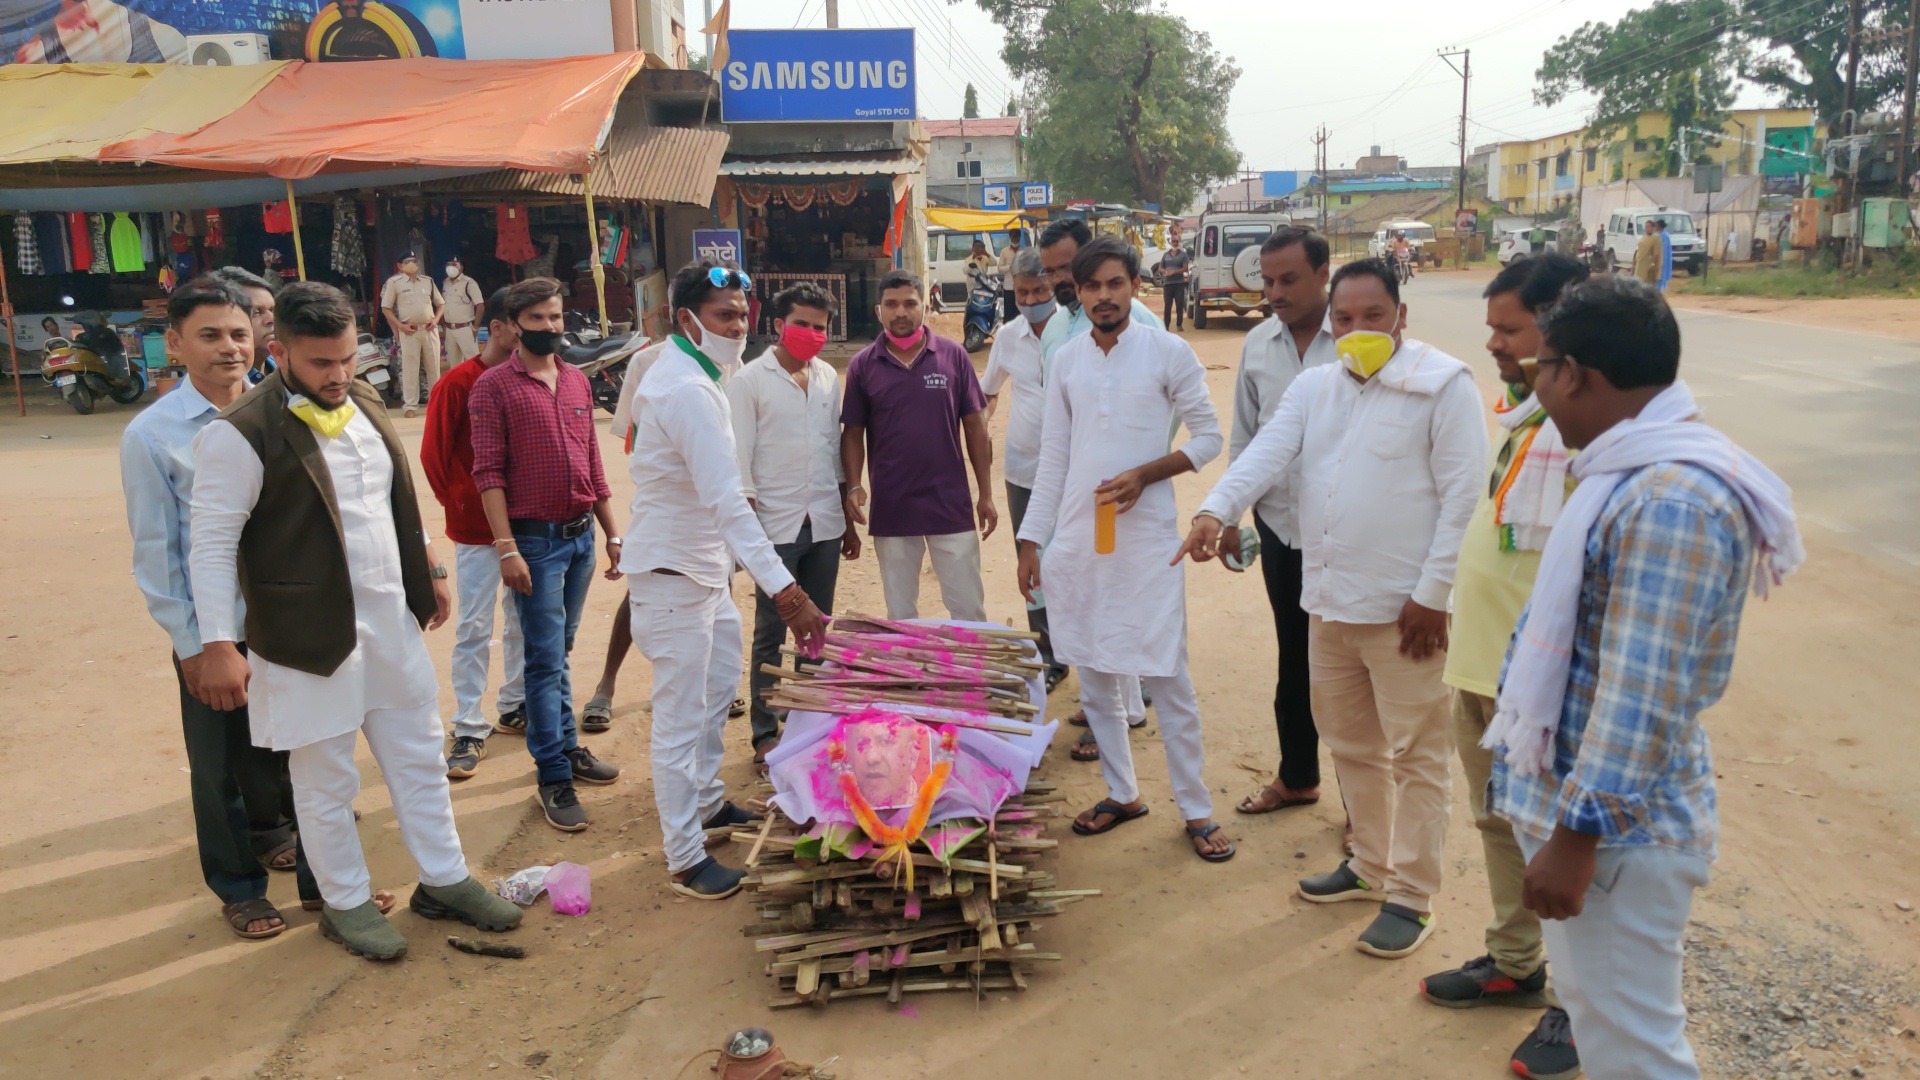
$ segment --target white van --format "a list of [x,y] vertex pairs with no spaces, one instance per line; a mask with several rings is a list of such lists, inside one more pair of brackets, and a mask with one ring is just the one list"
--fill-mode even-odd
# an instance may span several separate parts
[[1699,275],[1706,261],[1707,255],[1704,241],[1697,233],[1691,212],[1660,207],[1634,207],[1614,211],[1605,222],[1606,246],[1615,272],[1632,270],[1636,246],[1645,232],[1645,223],[1651,220],[1663,220],[1672,239],[1674,270],[1684,270],[1691,275]]
[[1195,306],[1193,321],[1196,329],[1206,328],[1209,313],[1263,317],[1264,297],[1259,258],[1260,247],[1275,230],[1294,224],[1289,214],[1271,211],[1210,213],[1202,216],[1194,243],[1195,256],[1191,279],[1194,290],[1190,300]]
[[[936,227],[928,229],[928,271],[932,280],[938,283],[942,301],[949,311],[965,309],[969,292],[966,265],[975,239],[985,240],[997,264],[998,256],[1010,244],[1010,236],[1005,229],[985,232],[967,232]],[[1026,242],[1033,242],[1030,235]]]
[[1421,261],[1425,243],[1436,238],[1436,231],[1433,225],[1417,220],[1388,221],[1369,239],[1369,257],[1379,259],[1384,258],[1391,247],[1395,233],[1404,233],[1414,251],[1416,265]]

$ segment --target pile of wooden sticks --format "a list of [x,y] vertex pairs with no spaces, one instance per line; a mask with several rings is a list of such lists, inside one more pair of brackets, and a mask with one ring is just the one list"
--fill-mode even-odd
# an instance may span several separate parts
[[1027,679],[1044,670],[1031,643],[1038,635],[1016,630],[974,630],[945,626],[893,622],[866,615],[850,614],[833,620],[817,665],[804,658],[801,670],[766,665],[760,670],[784,680],[765,699],[771,708],[849,714],[877,705],[920,705],[979,713],[978,720],[954,722],[1011,733],[1021,730],[991,723],[991,716],[1025,720],[1039,711],[1030,703]]
[[756,896],[760,918],[742,930],[768,958],[767,971],[778,987],[770,1006],[825,1005],[830,999],[882,995],[896,1004],[908,993],[944,990],[1025,990],[1034,964],[1062,959],[1059,953],[1039,951],[1034,941],[1040,921],[1099,890],[1063,890],[1037,863],[1058,841],[1044,838],[1045,820],[1057,814],[1052,783],[1034,776],[1026,792],[1005,802],[988,829],[951,856],[946,867],[925,852],[914,852],[915,880],[911,890],[873,855],[857,860],[795,859],[793,849],[806,833],[773,809],[759,826],[735,830],[733,840],[750,844],[747,885]]

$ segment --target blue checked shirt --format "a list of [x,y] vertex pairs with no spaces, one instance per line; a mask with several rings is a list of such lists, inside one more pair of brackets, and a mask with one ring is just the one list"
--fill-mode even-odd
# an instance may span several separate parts
[[1699,715],[1722,696],[1728,681],[1754,555],[1749,523],[1736,493],[1713,473],[1684,463],[1644,467],[1617,487],[1589,533],[1569,684],[1550,773],[1532,777],[1514,776],[1498,756],[1490,784],[1490,803],[1518,829],[1544,841],[1558,825],[1601,838],[1601,846],[1666,845],[1713,859],[1717,840],[1716,798],[1710,745]]

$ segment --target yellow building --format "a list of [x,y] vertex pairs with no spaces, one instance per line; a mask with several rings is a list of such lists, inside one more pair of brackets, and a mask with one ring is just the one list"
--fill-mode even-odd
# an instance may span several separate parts
[[[1487,171],[1487,198],[1510,213],[1549,214],[1570,204],[1584,186],[1640,177],[1650,169],[1663,176],[1666,151],[1674,136],[1666,113],[1649,112],[1603,138],[1595,138],[1584,128],[1539,139],[1503,142]],[[1725,165],[1727,175],[1750,175],[1758,171],[1807,171],[1791,147],[1808,148],[1814,121],[1812,109],[1745,109],[1732,111],[1717,144],[1706,151],[1712,161]],[[1696,132],[1682,132],[1693,158],[1701,140]],[[1775,148],[1771,155],[1762,152],[1769,145]]]

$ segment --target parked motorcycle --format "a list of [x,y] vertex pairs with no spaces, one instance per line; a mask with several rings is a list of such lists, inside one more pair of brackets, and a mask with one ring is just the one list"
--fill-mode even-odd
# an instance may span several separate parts
[[355,372],[356,376],[366,381],[389,402],[394,401],[392,366],[394,357],[371,333],[363,332],[358,335]]
[[995,277],[978,279],[970,293],[965,316],[964,348],[969,352],[976,352],[985,346],[998,327],[1002,310],[1000,300],[999,278]]
[[630,357],[652,343],[645,335],[637,333],[618,334],[592,343],[581,342],[573,333],[563,336],[560,358],[588,377],[595,404],[610,414],[616,411]]
[[41,370],[42,379],[58,392],[77,413],[84,415],[92,413],[97,396],[107,396],[119,404],[134,404],[149,388],[144,365],[131,364],[121,337],[96,316],[83,316],[79,319],[82,329],[75,339],[49,337],[43,348],[45,358]]

